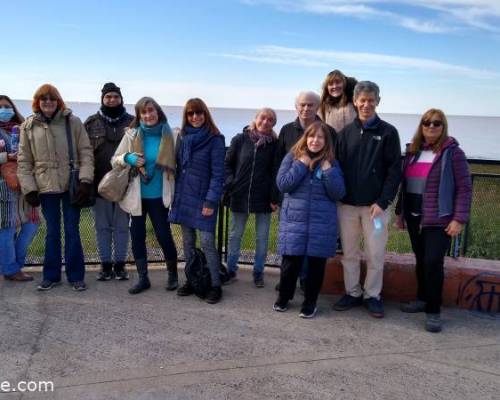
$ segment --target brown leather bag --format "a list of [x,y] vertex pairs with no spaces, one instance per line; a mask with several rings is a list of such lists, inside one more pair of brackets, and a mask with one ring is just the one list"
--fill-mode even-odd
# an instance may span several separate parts
[[14,191],[20,191],[20,185],[19,181],[17,177],[17,163],[14,161],[8,161],[0,166],[0,172],[1,176],[6,182],[8,188]]

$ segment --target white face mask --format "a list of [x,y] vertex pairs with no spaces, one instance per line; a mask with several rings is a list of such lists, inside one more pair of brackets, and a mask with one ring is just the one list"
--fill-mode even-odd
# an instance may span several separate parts
[[6,122],[10,121],[15,114],[13,108],[9,107],[1,107],[0,110],[0,121],[2,122]]

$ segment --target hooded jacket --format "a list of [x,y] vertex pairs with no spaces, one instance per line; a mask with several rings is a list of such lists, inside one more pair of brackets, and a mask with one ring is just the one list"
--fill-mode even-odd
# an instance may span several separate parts
[[62,193],[68,190],[69,185],[70,165],[65,120],[69,116],[70,130],[72,135],[74,162],[75,168],[79,169],[79,180],[92,184],[94,176],[94,168],[93,153],[87,133],[80,119],[72,114],[70,108],[58,111],[50,123],[43,121],[41,117],[35,114],[27,118],[20,128],[20,140],[18,158],[18,176],[23,194],[35,191],[42,193]]

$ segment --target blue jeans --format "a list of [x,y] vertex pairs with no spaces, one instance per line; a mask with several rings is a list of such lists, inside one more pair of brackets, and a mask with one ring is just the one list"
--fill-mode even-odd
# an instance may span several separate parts
[[[267,255],[269,232],[270,229],[271,213],[255,213],[256,225],[256,247],[254,263],[254,275],[261,274],[263,273]],[[236,272],[238,268],[238,262],[240,255],[240,248],[242,238],[249,215],[250,214],[233,212],[232,214],[231,227],[228,248],[228,272]]]
[[[215,244],[215,232],[199,231],[201,248],[205,255],[207,260],[207,266],[210,272],[212,285],[214,287],[221,287],[220,276],[220,259]],[[187,263],[189,258],[196,246],[196,229],[181,225],[184,255]]]
[[64,238],[65,246],[64,250],[65,270],[67,278],[70,283],[84,280],[85,271],[83,251],[81,242],[79,229],[80,215],[80,209],[75,207],[71,206],[68,192],[53,194],[40,194],[42,212],[46,222],[45,252],[43,268],[43,279],[55,282],[61,281],[62,260],[61,255],[61,203],[64,226]]
[[20,231],[18,233],[16,227],[0,229],[0,273],[4,275],[13,275],[20,271],[24,265],[28,249],[38,229],[38,224],[32,223],[26,223],[21,225]]
[[132,243],[132,249],[135,260],[147,260],[146,235],[146,217],[149,214],[157,240],[163,252],[164,257],[166,261],[177,260],[177,252],[173,238],[168,218],[169,209],[164,207],[161,197],[156,199],[142,199],[142,215],[138,216],[132,216],[130,228]]
[[[108,201],[97,196],[95,205],[93,209],[98,247],[100,259],[104,263],[117,262],[121,262],[125,261],[127,257],[129,238],[129,215],[121,209],[117,203]],[[112,253],[114,248],[114,258]]]

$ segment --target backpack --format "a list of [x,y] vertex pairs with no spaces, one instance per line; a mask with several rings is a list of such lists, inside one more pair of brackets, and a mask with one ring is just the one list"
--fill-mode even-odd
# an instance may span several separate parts
[[[208,269],[206,257],[202,250],[196,247],[192,252],[192,254],[185,266],[185,273],[187,280],[192,287],[196,295],[201,298],[205,298],[211,287],[211,278],[209,269]],[[228,281],[229,277],[226,267],[221,263],[219,268],[221,284],[223,284]]]

